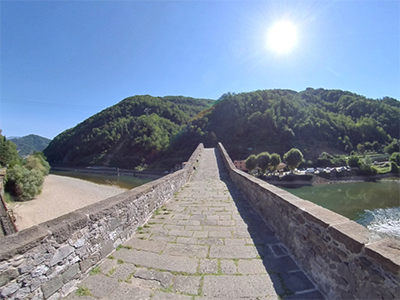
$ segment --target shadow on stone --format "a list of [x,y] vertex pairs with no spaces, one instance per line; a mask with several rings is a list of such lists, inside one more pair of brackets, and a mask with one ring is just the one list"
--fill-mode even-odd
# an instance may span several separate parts
[[273,231],[258,214],[235,186],[230,179],[220,153],[216,148],[215,151],[219,172],[219,177],[227,186],[235,204],[243,220],[247,224],[247,229],[255,246],[272,281],[276,292],[282,299],[324,299],[323,295],[317,290],[313,284],[299,267],[289,254],[287,249],[280,241]]

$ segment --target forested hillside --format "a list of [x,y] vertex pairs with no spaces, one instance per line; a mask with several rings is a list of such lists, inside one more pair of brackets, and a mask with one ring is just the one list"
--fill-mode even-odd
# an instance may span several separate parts
[[29,155],[34,152],[41,152],[47,147],[51,140],[37,135],[31,134],[23,137],[10,139],[10,141],[16,144],[17,148],[18,154],[24,157]]
[[44,151],[50,163],[55,164],[60,163],[74,165],[100,165],[117,166],[127,168],[133,168],[139,165],[153,163],[155,156],[167,148],[172,137],[178,133],[185,124],[198,113],[211,106],[214,101],[210,100],[177,96],[161,97],[154,97],[145,95],[126,98],[117,104],[106,109],[82,122],[75,127],[65,131],[57,136]]
[[217,142],[222,142],[233,159],[244,159],[250,154],[265,151],[282,154],[294,147],[300,149],[306,160],[316,160],[323,151],[333,154],[349,154],[353,151],[373,150],[381,153],[387,145],[400,138],[400,101],[387,97],[377,100],[369,99],[347,91],[309,88],[299,93],[291,90],[264,90],[236,94],[226,93],[217,101],[178,97],[165,97],[137,96],[128,98],[113,106],[93,116],[75,127],[64,132],[55,138],[44,152],[51,163],[66,163],[78,165],[100,164],[130,168],[146,163],[155,166],[170,167],[187,159],[200,141],[207,147],[214,147]]
[[233,159],[244,159],[251,153],[258,153],[265,151],[283,154],[291,148],[295,147],[301,150],[306,159],[314,160],[324,151],[334,154],[342,154],[357,150],[357,146],[362,145],[364,149],[380,151],[394,139],[399,139],[400,133],[400,102],[391,98],[384,98],[380,100],[372,100],[356,94],[339,90],[313,89],[309,88],[299,93],[288,90],[262,90],[253,92],[236,94],[227,93],[222,96],[213,107],[203,112],[183,130],[171,147],[179,149],[181,144],[191,148],[200,141],[212,146],[218,141],[222,142]]

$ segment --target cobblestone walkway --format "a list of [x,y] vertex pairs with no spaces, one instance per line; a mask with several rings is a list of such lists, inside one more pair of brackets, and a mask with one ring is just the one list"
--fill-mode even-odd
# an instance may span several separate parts
[[137,234],[106,259],[80,285],[78,292],[70,294],[66,299],[113,299],[117,300],[130,299],[193,299],[197,300],[206,299],[282,299],[324,299],[287,253],[286,248],[282,245],[273,232],[254,211],[242,195],[238,193],[227,177],[214,149],[205,149],[191,181],[164,206],[155,213],[148,223],[138,230]]

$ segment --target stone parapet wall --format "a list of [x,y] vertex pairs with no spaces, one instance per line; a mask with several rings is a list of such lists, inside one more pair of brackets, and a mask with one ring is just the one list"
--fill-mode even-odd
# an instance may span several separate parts
[[266,223],[274,229],[281,240],[289,249],[303,269],[313,280],[328,299],[400,299],[400,242],[390,239],[382,239],[371,234],[368,229],[344,217],[310,202],[299,198],[281,189],[236,169],[222,144],[218,146],[231,179],[262,217]]
[[117,247],[132,236],[138,227],[144,224],[155,210],[167,202],[189,179],[204,148],[201,143],[195,150],[184,169],[138,187],[134,189],[83,208],[0,239],[0,298],[11,299],[57,299],[68,294],[71,290],[89,271],[94,265],[107,256]]
[[0,168],[0,238],[1,238],[7,235],[17,232],[17,230],[10,215],[5,202],[4,199],[4,184],[6,172],[6,168]]

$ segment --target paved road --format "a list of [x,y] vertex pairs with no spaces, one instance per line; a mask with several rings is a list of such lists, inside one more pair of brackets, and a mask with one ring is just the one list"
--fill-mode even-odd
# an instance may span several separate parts
[[229,180],[214,149],[205,149],[191,181],[163,207],[156,212],[146,225],[139,229],[136,235],[101,264],[97,274],[88,276],[80,285],[80,290],[90,292],[91,296],[79,296],[75,293],[69,295],[66,299],[105,299],[109,300],[138,299],[171,299],[175,300],[232,299],[316,299],[324,299],[289,255],[274,233],[254,211]]

